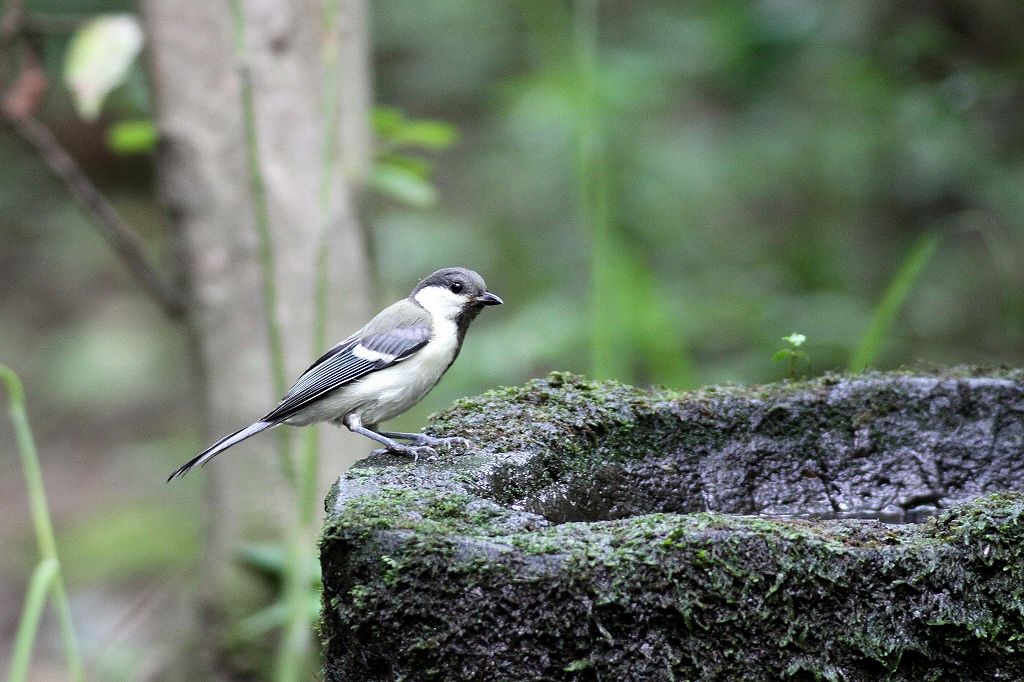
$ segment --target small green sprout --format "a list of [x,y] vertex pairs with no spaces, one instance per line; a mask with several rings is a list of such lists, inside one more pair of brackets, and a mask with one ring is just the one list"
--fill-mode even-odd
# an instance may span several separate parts
[[807,340],[805,335],[794,332],[787,337],[783,337],[783,340],[790,344],[790,348],[784,348],[776,352],[772,357],[773,361],[788,360],[789,366],[789,373],[790,379],[797,379],[797,366],[800,361],[805,362],[808,369],[810,364],[808,355],[804,352],[797,349]]
[[794,332],[789,337],[783,337],[782,340],[786,341],[791,344],[794,349],[802,345],[806,339],[805,335]]

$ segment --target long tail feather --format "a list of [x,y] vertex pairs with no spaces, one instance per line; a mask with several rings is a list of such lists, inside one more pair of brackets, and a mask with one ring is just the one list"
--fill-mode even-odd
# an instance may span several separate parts
[[182,466],[169,476],[168,482],[172,480],[183,476],[194,467],[203,465],[218,454],[230,447],[258,433],[277,425],[277,422],[258,421],[223,438]]

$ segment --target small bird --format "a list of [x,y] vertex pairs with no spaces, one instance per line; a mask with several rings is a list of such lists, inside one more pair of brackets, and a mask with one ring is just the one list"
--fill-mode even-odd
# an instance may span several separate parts
[[[384,309],[360,330],[328,351],[303,373],[274,409],[253,424],[223,438],[175,471],[167,481],[180,477],[196,466],[200,466],[228,448],[256,434],[281,424],[304,426],[319,422],[332,421],[382,444],[385,448],[375,451],[416,456],[422,453],[436,454],[435,447],[467,443],[463,438],[435,438],[420,434],[378,431],[378,424],[402,414],[422,400],[438,382],[457,357],[469,325],[485,306],[502,304],[503,300],[488,291],[480,274],[464,268],[447,268],[435,272],[420,282],[408,297]],[[412,445],[401,444],[397,440],[411,441]]]

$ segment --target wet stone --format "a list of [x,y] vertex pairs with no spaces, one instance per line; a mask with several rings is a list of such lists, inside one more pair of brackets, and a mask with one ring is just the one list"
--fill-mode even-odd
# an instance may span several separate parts
[[341,477],[330,498],[323,542],[325,677],[329,680],[831,680],[1024,679],[1024,601],[1019,586],[1024,578],[1024,372],[959,368],[931,373],[872,373],[766,386],[713,388],[684,393],[649,391],[562,374],[462,401],[436,419],[431,435],[463,436],[475,445],[469,453],[414,463],[388,455],[365,460]]

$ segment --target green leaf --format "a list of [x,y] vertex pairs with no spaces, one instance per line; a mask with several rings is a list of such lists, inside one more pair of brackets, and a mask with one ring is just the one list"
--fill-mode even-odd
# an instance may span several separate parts
[[289,613],[289,606],[287,602],[280,600],[235,624],[227,633],[227,639],[229,643],[247,642],[252,641],[259,637],[282,627],[286,621]]
[[130,155],[150,152],[155,149],[158,138],[157,128],[151,120],[118,121],[107,130],[107,142],[110,149],[119,154]]
[[238,549],[238,561],[246,567],[268,575],[279,577],[285,573],[288,560],[288,551],[286,547],[274,545],[247,544]]
[[369,182],[375,189],[392,198],[415,207],[430,207],[437,203],[437,192],[434,186],[418,173],[411,170],[405,166],[384,161],[376,164],[371,171],[369,178]]
[[107,14],[88,21],[72,37],[66,56],[64,68],[64,78],[72,93],[79,116],[89,122],[96,119],[106,98],[112,90],[123,83],[130,67],[139,54],[143,44],[143,33],[138,19],[132,14]]
[[[253,641],[257,638],[282,627],[288,618],[290,605],[287,601],[277,600],[272,604],[242,620],[232,627],[227,634],[227,639],[229,643]],[[307,594],[306,612],[310,622],[315,622],[320,615],[321,601],[321,593],[319,589],[311,589]]]
[[781,349],[775,353],[772,357],[772,361],[779,361],[791,357],[793,353],[792,349]]
[[374,132],[377,136],[384,138],[389,139],[394,135],[407,123],[404,114],[396,108],[385,106],[376,106],[371,113],[371,121]]
[[425,181],[429,181],[432,174],[432,165],[427,161],[423,159],[403,154],[392,153],[384,156],[377,160],[377,164],[398,167],[420,178]]
[[447,122],[432,120],[422,120],[408,123],[395,132],[390,138],[391,143],[398,146],[415,146],[437,151],[447,149],[457,142],[459,136],[459,132],[456,126]]
[[371,119],[374,131],[379,140],[390,148],[401,147],[419,147],[432,150],[442,150],[450,147],[458,140],[459,132],[456,126],[447,122],[435,120],[410,120],[397,108],[380,106],[373,110]]

